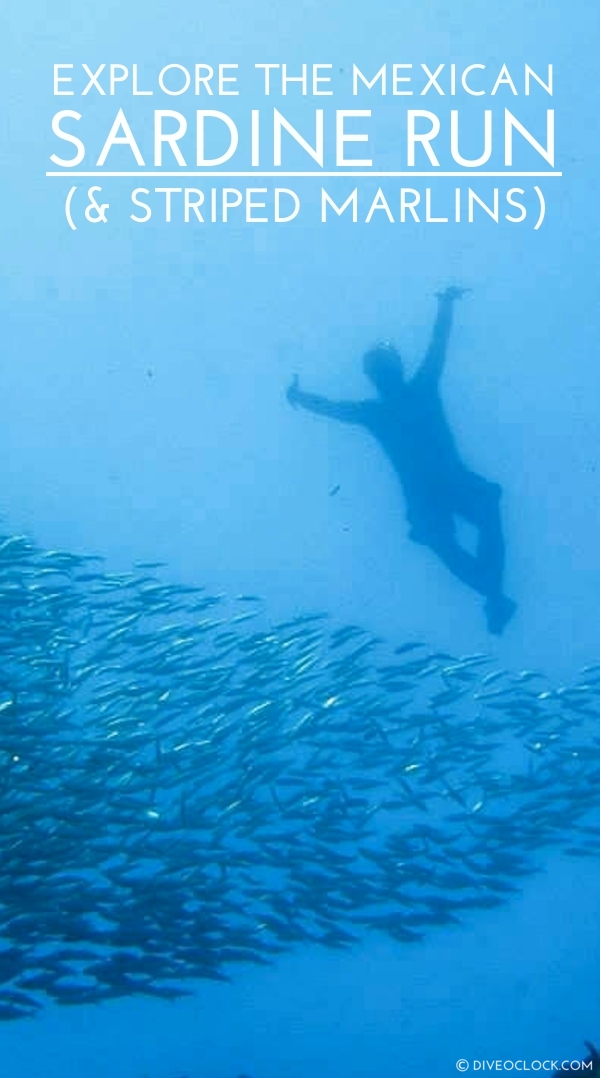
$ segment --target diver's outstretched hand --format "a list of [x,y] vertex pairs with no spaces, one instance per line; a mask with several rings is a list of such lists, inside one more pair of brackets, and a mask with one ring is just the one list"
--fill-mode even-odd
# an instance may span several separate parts
[[299,379],[298,374],[294,375],[286,393],[287,400],[293,407],[297,407],[300,390],[299,387]]
[[444,291],[435,293],[436,297],[440,300],[446,300],[452,302],[461,298],[466,294],[472,291],[472,289],[458,286],[449,286]]

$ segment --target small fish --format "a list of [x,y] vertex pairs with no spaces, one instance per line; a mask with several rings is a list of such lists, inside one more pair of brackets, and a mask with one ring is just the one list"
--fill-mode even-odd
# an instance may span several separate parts
[[[570,685],[540,684],[534,671],[483,670],[487,655],[454,656],[416,641],[394,647],[357,624],[336,624],[324,613],[300,610],[276,624],[259,596],[237,596],[253,606],[238,614],[229,596],[162,579],[162,564],[143,561],[131,572],[109,573],[100,561],[88,572],[87,557],[39,549],[26,537],[0,536],[0,640],[2,651],[0,721],[0,1021],[33,1016],[48,998],[65,1007],[137,995],[176,998],[188,980],[230,981],[230,972],[249,963],[267,965],[291,947],[320,945],[343,950],[372,929],[387,933],[398,946],[417,942],[430,931],[510,900],[548,846],[594,861],[600,856],[599,666],[592,665]],[[249,622],[259,612],[264,626],[252,632]]]

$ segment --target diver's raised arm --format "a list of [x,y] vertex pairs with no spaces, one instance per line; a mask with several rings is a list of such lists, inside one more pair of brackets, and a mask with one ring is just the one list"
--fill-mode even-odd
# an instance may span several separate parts
[[471,289],[452,286],[437,294],[438,309],[430,343],[424,359],[415,377],[421,380],[437,383],[442,373],[445,361],[448,342],[452,325],[453,303]]
[[294,407],[299,406],[311,412],[344,422],[353,423],[363,423],[366,419],[366,409],[364,403],[349,401],[333,401],[325,397],[312,393],[305,392],[300,388],[297,374],[288,388],[286,395],[289,402]]

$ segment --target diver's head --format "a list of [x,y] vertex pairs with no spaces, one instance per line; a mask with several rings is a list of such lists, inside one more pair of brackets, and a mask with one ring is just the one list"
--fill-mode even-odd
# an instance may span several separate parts
[[379,343],[365,354],[363,361],[364,370],[366,375],[381,395],[385,395],[403,390],[405,385],[402,361],[398,350],[387,340]]

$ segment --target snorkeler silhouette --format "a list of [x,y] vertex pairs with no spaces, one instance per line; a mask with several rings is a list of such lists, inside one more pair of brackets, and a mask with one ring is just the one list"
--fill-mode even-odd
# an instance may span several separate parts
[[584,1041],[585,1046],[588,1050],[588,1054],[583,1061],[586,1066],[586,1072],[593,1074],[600,1074],[600,1054],[594,1044],[588,1041]]
[[[500,514],[501,487],[470,471],[461,459],[444,413],[439,391],[439,382],[443,370],[452,320],[453,305],[468,289],[451,287],[437,294],[438,312],[429,348],[416,374],[409,381],[404,378],[400,354],[390,343],[379,344],[364,356],[364,371],[377,390],[377,398],[360,401],[334,401],[302,390],[296,375],[286,393],[291,404],[330,418],[361,425],[375,437],[387,455],[402,485],[412,540],[429,547],[456,577],[485,597],[485,610],[489,632],[499,634],[515,612],[516,604],[503,594],[502,583],[505,551]],[[455,517],[461,517],[475,526],[478,534],[476,553],[472,555],[458,543],[455,527]]]

